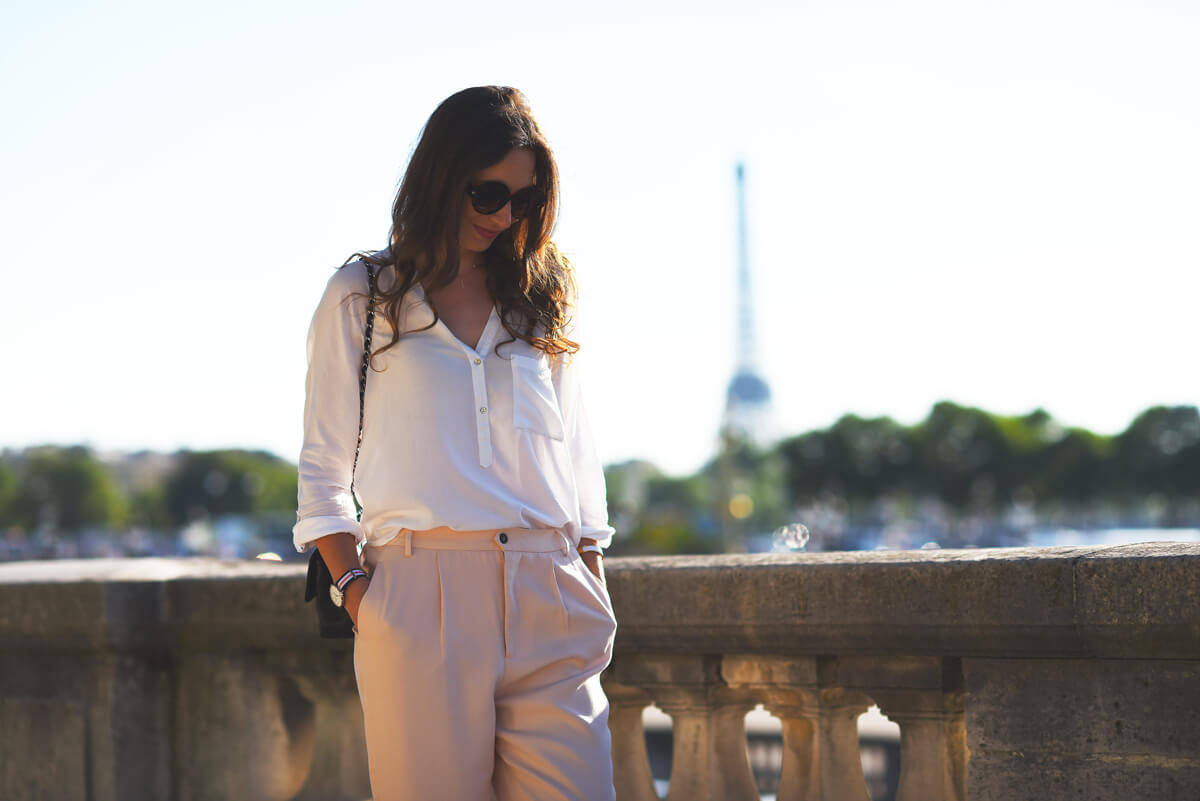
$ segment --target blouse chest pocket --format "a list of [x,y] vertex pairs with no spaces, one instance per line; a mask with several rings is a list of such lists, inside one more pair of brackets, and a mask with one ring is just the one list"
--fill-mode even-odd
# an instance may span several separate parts
[[552,374],[545,357],[538,358],[514,354],[511,358],[513,393],[514,425],[561,441],[564,437],[564,426],[552,379]]

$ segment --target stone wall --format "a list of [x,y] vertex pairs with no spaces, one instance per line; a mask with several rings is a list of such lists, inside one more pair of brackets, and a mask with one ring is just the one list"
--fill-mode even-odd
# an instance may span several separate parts
[[[639,711],[652,700],[673,716],[676,734],[670,799],[752,799],[740,716],[760,701],[783,720],[785,762],[779,799],[866,799],[852,720],[873,701],[901,725],[902,769],[899,801],[1034,799],[1200,799],[1200,545],[1159,543],[1109,548],[1003,549],[612,559],[607,568],[619,625],[614,663],[604,678],[612,701],[616,777],[622,801],[651,799]],[[318,639],[313,611],[303,603],[304,566],[201,559],[130,559],[0,564],[0,799],[33,799],[290,799],[346,801],[369,797],[350,642]]]
[[69,560],[0,564],[0,797],[7,801],[56,799],[125,800],[290,799],[328,801],[369,798],[360,712],[349,641],[325,641],[316,636],[313,610],[303,603],[303,566],[199,559],[131,559],[127,560]]

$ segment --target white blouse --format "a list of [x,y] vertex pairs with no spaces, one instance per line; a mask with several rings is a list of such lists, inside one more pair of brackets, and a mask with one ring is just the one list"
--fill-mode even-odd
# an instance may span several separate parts
[[[494,308],[475,349],[460,341],[440,319],[434,327],[418,332],[434,319],[419,282],[406,293],[398,316],[402,336],[396,345],[375,357],[367,374],[362,443],[353,485],[363,509],[361,525],[349,490],[359,421],[359,388],[369,280],[364,262],[358,259],[337,270],[329,279],[308,330],[304,439],[299,460],[298,509],[293,534],[295,548],[304,553],[312,541],[332,533],[347,532],[373,545],[385,544],[403,528],[420,530],[443,526],[463,531],[513,526],[563,529],[577,546],[581,537],[594,538],[602,547],[610,544],[614,530],[608,523],[605,480],[583,402],[577,356],[556,359],[553,368],[547,355],[522,340],[499,344],[510,338]],[[372,340],[372,351],[391,341],[392,328],[377,303]],[[376,269],[379,289],[394,287],[395,271],[391,266]]]

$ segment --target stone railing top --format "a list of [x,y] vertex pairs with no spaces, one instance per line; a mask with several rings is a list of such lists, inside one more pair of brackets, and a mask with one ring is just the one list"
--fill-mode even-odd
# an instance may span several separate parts
[[638,650],[807,654],[891,654],[996,656],[1194,658],[1200,654],[1200,543],[1159,543],[1104,547],[1007,548],[737,555],[663,558],[612,561],[610,586],[621,626],[619,648]]
[[[784,655],[873,655],[1200,658],[1200,543],[1144,543],[1124,546],[849,552],[618,558],[606,561],[609,586],[618,618],[617,653],[645,651],[685,653],[768,653]],[[150,558],[0,563],[0,647],[257,647],[348,647],[350,641],[323,641],[315,636],[315,613],[303,600],[305,565],[238,560]]]

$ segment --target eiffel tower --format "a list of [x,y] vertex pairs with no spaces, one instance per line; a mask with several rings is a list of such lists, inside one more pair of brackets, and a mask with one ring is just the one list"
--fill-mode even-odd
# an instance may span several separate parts
[[750,283],[745,202],[745,171],[743,163],[738,163],[736,168],[738,199],[739,238],[738,243],[738,309],[736,350],[738,361],[734,374],[728,385],[721,432],[764,445],[770,434],[769,412],[771,393],[768,384],[759,372]]
[[737,362],[733,376],[728,384],[720,434],[719,472],[721,488],[721,507],[722,533],[725,549],[734,552],[746,550],[746,520],[753,512],[754,503],[751,495],[750,476],[744,475],[736,461],[736,452],[747,443],[763,447],[771,436],[770,388],[759,372],[750,283],[745,202],[745,165],[739,162],[736,167],[738,202],[738,309],[736,343]]

